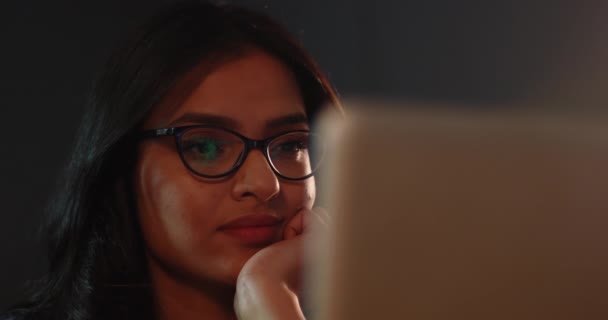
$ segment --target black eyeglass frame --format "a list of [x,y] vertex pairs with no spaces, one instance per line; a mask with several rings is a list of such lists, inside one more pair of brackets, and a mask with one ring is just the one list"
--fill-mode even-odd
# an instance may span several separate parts
[[[268,148],[271,142],[278,138],[288,134],[299,133],[307,133],[314,136],[317,135],[308,130],[295,130],[283,132],[272,136],[262,140],[257,140],[248,138],[235,131],[221,127],[206,125],[191,125],[189,126],[183,126],[163,128],[153,129],[142,131],[139,135],[139,139],[144,139],[168,136],[173,136],[175,141],[176,146],[179,155],[183,163],[190,171],[199,176],[213,179],[222,178],[230,175],[237,171],[242,165],[246,159],[250,151],[257,149],[261,151],[275,175],[283,179],[295,181],[304,180],[312,177],[319,166],[317,164],[316,168],[311,167],[311,173],[303,177],[297,178],[293,178],[282,175],[276,168],[270,159]],[[188,163],[184,157],[180,143],[182,135],[186,132],[193,129],[218,129],[232,134],[240,138],[244,143],[244,149],[243,151],[231,169],[225,173],[218,175],[205,175],[193,169]]]

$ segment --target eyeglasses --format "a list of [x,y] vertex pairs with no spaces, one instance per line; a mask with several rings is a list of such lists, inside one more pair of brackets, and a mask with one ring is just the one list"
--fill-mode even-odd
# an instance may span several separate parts
[[[236,132],[219,127],[200,125],[147,130],[141,133],[141,138],[149,138],[167,136],[174,136],[178,152],[185,166],[195,174],[207,178],[219,178],[227,176],[237,171],[243,163],[251,150],[258,149],[263,153],[274,173],[279,177],[290,180],[302,180],[311,177],[320,165],[323,153],[319,143],[318,135],[305,130],[290,131],[261,140],[250,139]],[[316,140],[314,156],[310,150],[312,140]]]

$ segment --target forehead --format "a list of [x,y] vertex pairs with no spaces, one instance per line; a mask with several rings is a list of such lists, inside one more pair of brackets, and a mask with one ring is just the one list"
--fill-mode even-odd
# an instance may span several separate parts
[[202,77],[185,98],[177,105],[170,107],[172,101],[152,112],[147,122],[148,126],[157,127],[172,125],[182,125],[194,123],[173,123],[188,114],[199,114],[223,117],[230,119],[244,130],[253,130],[256,126],[260,126],[274,119],[289,115],[302,114],[305,118],[305,109],[303,100],[295,77],[290,69],[278,59],[258,49],[250,49],[237,58],[221,64],[211,70]]

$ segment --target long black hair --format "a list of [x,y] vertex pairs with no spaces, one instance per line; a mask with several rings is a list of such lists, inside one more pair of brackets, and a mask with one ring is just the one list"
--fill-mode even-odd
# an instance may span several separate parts
[[282,61],[293,71],[299,85],[309,118],[313,118],[324,105],[333,105],[342,113],[335,91],[317,66],[297,42],[292,39],[285,30],[265,15],[235,6],[189,1],[167,7],[132,34],[124,46],[112,56],[93,90],[77,135],[75,146],[59,187],[48,211],[48,221],[45,226],[48,236],[49,271],[29,300],[13,310],[29,319],[113,319],[154,318],[151,294],[147,286],[148,278],[142,239],[137,221],[130,179],[134,167],[138,128],[152,109],[160,103],[187,73],[206,61],[238,56],[240,51],[251,46],[264,50]]

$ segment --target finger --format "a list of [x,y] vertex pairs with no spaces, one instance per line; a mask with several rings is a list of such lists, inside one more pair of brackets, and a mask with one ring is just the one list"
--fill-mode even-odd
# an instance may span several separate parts
[[326,231],[328,228],[328,217],[326,212],[322,212],[317,210],[318,209],[309,210],[303,213],[303,234],[316,233],[320,233]]
[[293,238],[302,233],[303,231],[303,214],[306,209],[302,209],[296,213],[288,222],[284,230],[283,237],[284,240],[288,240]]
[[331,222],[331,217],[329,213],[325,208],[321,207],[315,207],[314,209],[313,207],[313,212],[319,216],[325,226],[328,226]]
[[331,219],[326,209],[316,207],[303,216],[304,228],[303,239],[305,244],[303,254],[304,254],[303,265],[304,270],[317,270],[319,264],[323,265],[324,250],[329,240],[329,232]]

